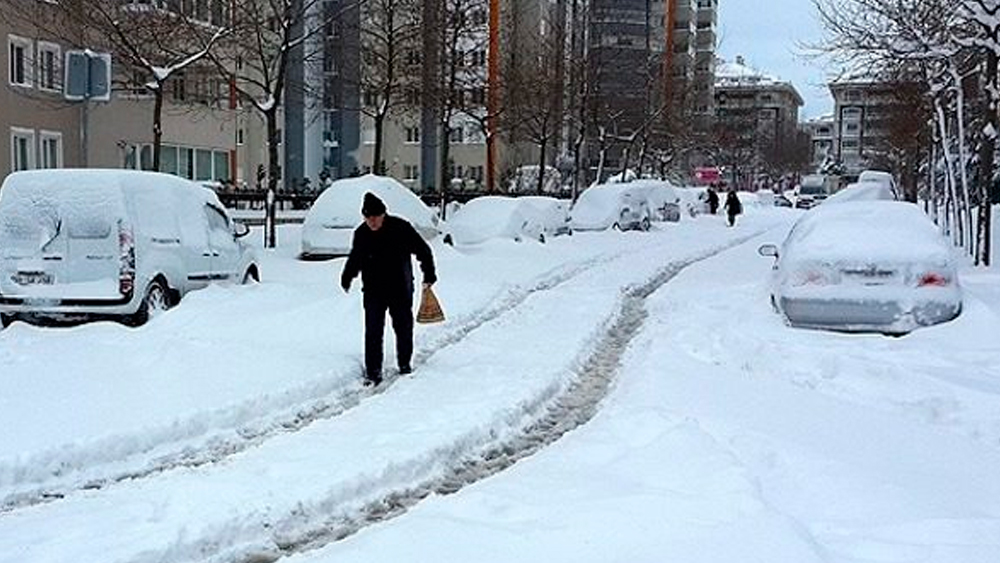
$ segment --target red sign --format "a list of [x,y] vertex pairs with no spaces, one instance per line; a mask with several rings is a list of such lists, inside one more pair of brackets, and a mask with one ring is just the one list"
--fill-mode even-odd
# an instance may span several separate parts
[[718,181],[722,178],[719,169],[715,167],[702,167],[694,169],[694,178],[697,183],[702,184],[710,184]]

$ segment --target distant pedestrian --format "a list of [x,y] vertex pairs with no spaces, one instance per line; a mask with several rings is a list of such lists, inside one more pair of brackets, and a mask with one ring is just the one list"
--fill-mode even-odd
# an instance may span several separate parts
[[385,316],[388,310],[396,337],[396,349],[399,372],[404,375],[412,372],[411,362],[413,347],[413,316],[412,297],[414,288],[411,255],[416,256],[420,264],[424,286],[428,287],[436,282],[434,259],[430,248],[407,220],[388,214],[385,204],[371,192],[365,194],[362,209],[364,221],[354,232],[352,247],[341,276],[341,284],[345,292],[349,291],[353,279],[361,272],[365,317],[365,386],[378,385],[382,380],[383,344]]
[[742,205],[735,190],[736,189],[730,189],[727,195],[724,205],[727,215],[729,227],[731,227],[735,225],[736,216],[742,213]]
[[713,187],[709,187],[707,191],[707,200],[710,214],[714,215],[717,213],[719,205],[719,197],[717,192]]

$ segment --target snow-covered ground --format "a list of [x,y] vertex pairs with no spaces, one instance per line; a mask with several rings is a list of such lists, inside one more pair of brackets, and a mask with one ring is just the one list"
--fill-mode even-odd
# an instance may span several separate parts
[[[362,336],[360,291],[346,295],[337,287],[342,261],[298,262],[298,226],[281,227],[278,250],[264,253],[262,284],[246,287],[215,287],[186,296],[182,305],[138,330],[100,322],[71,328],[39,328],[17,323],[0,334],[0,562],[360,561],[484,561],[873,562],[993,563],[1000,552],[1000,276],[996,270],[964,271],[965,311],[956,321],[898,338],[789,329],[771,312],[764,285],[771,261],[755,254],[761,242],[780,242],[798,211],[750,209],[735,229],[725,228],[722,217],[701,217],[642,233],[580,233],[541,244],[498,241],[470,249],[434,245],[447,323],[417,328],[415,373],[372,391],[360,387]],[[391,330],[386,365],[393,365]]]

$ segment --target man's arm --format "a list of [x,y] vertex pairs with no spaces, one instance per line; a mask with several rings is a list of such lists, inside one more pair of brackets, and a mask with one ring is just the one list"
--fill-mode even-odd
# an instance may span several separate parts
[[345,292],[349,291],[351,283],[360,271],[361,254],[360,249],[359,233],[356,229],[353,236],[351,249],[348,258],[345,262],[341,277],[341,285]]
[[409,234],[411,252],[416,256],[420,264],[423,278],[423,283],[429,285],[433,284],[437,281],[434,260],[432,252],[429,246],[411,224],[407,223]]

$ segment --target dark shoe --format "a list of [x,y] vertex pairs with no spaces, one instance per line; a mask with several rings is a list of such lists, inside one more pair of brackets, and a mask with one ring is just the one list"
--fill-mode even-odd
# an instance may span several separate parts
[[379,385],[382,381],[382,377],[374,377],[376,378],[369,377],[365,377],[363,384],[366,387],[374,387]]
[[407,375],[412,373],[412,367],[408,366],[404,366],[399,368],[399,371],[400,375]]

